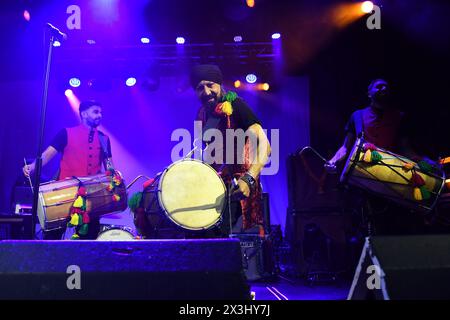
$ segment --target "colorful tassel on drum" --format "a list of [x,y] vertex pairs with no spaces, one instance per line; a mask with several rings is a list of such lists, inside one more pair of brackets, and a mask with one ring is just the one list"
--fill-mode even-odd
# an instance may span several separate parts
[[83,198],[82,196],[78,196],[76,200],[74,201],[73,206],[75,208],[81,208],[83,205]]
[[414,188],[413,191],[413,195],[415,200],[419,201],[426,200],[430,199],[431,195],[430,191],[426,188],[425,184],[426,184],[422,176],[415,172],[412,172],[411,182]]
[[87,235],[89,227],[89,225],[87,224],[82,224],[78,231],[77,232],[78,234],[83,235]]
[[112,200],[115,202],[119,202],[121,198],[118,194],[114,194],[112,197]]
[[87,190],[84,186],[80,184],[77,192],[77,196],[71,208],[69,213],[70,215],[70,219],[67,225],[69,227],[76,227],[76,230],[74,234],[70,239],[76,240],[80,238],[79,234],[84,234],[79,232],[80,229],[87,230],[89,221],[90,221],[88,212],[87,211]]
[[155,181],[155,180],[156,179],[152,178],[147,180],[143,183],[143,189],[145,189],[151,186]]
[[431,195],[430,191],[427,189],[425,185],[421,187],[420,186],[421,195],[422,193],[422,198],[423,200],[427,200],[430,199]]
[[402,168],[403,168],[404,171],[407,172],[411,171],[414,167],[414,163],[410,162],[406,163],[404,163]]
[[77,234],[75,233],[71,236],[71,240],[79,240],[80,238],[81,237]]
[[365,143],[363,147],[364,148],[364,152],[363,161],[367,163],[376,163],[382,160],[382,156],[381,155],[377,150],[377,149],[374,144],[369,143]]
[[141,192],[135,192],[131,197],[128,202],[128,205],[131,211],[133,212],[137,211],[135,210],[140,207],[143,193]]
[[422,194],[420,188],[416,187],[415,187],[413,191],[413,195],[415,200],[420,201],[423,199],[422,196]]
[[79,223],[79,214],[77,213],[75,213],[71,215],[71,218],[68,224],[69,227],[73,227],[78,225]]

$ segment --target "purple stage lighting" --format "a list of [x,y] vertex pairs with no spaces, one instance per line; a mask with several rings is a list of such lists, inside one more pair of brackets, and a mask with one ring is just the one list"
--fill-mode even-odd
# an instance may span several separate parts
[[179,44],[184,44],[185,42],[185,38],[181,37],[177,37],[176,39],[176,43]]
[[273,33],[272,35],[272,39],[280,39],[281,36],[280,33]]
[[146,44],[150,43],[150,39],[146,37],[142,37],[141,39],[141,43]]

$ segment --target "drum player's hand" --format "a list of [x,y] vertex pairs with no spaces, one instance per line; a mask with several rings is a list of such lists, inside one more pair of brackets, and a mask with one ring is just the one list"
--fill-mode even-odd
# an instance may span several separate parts
[[324,167],[328,173],[337,173],[337,168],[335,162],[327,161],[324,165]]
[[240,179],[239,179],[237,183],[238,184],[236,190],[232,193],[241,195],[241,196],[246,198],[249,197],[250,193],[250,189],[247,183],[244,181]]
[[35,163],[31,163],[33,164],[25,165],[23,168],[23,172],[26,178],[27,176],[27,179],[30,175],[35,169]]

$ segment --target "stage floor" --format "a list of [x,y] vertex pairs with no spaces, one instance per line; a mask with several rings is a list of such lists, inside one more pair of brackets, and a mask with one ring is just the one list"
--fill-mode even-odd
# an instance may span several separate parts
[[347,279],[343,280],[324,282],[319,282],[311,284],[302,279],[296,278],[288,278],[284,276],[277,276],[274,280],[266,281],[250,282],[251,290],[255,295],[255,300],[346,300],[352,281]]

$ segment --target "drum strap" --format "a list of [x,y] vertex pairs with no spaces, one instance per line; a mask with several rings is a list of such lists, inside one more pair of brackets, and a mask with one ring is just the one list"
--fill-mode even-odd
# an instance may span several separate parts
[[357,110],[354,115],[355,127],[356,132],[356,136],[359,138],[364,138],[364,133],[363,114],[363,110]]
[[108,143],[106,135],[105,135],[100,131],[98,131],[98,135],[100,143],[102,149],[103,157],[103,164],[105,168],[105,170],[108,170],[108,165],[106,162],[106,161],[109,157],[108,158],[107,143]]

